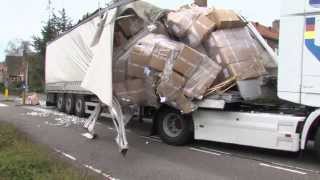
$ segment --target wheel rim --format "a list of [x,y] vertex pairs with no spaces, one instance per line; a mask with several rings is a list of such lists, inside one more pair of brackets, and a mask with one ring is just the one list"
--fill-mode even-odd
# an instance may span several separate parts
[[81,100],[77,100],[76,105],[76,112],[79,113],[82,111],[82,101]]
[[67,98],[66,107],[67,111],[70,111],[71,110],[72,102],[71,98],[69,98],[71,97]]
[[177,137],[181,134],[183,130],[182,126],[182,122],[183,120],[180,115],[179,115],[172,113],[173,114],[169,114],[164,118],[163,127],[164,131],[168,136],[173,137]]
[[62,107],[62,101],[63,101],[62,97],[59,97],[58,100],[57,105],[58,109],[61,109]]

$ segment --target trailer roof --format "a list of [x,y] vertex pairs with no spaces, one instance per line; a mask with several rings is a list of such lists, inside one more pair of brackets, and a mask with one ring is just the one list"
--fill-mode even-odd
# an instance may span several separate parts
[[162,9],[156,6],[144,1],[138,0],[120,0],[116,2],[103,9],[98,9],[87,18],[83,20],[79,23],[77,24],[67,31],[66,31],[53,40],[49,42],[48,41],[48,45],[64,36],[65,35],[82,25],[90,21],[98,16],[102,16],[108,11],[111,9],[118,7],[119,9],[117,15],[117,17],[121,16],[123,13],[129,9],[133,10],[137,15],[145,21],[149,23],[152,23],[156,21],[168,12],[168,10]]

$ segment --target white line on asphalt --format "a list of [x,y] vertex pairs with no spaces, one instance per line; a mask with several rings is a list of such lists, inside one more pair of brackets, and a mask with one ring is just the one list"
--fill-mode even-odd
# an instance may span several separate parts
[[54,150],[59,153],[61,153],[61,150],[55,148]]
[[156,136],[149,136],[155,139],[161,140],[160,137]]
[[221,156],[221,154],[210,151],[200,149],[196,148],[189,148],[190,150],[204,153],[217,156]]
[[261,166],[262,166],[276,169],[290,172],[303,175],[305,175],[308,173],[300,171],[286,168],[279,166],[275,166],[263,163],[258,164]]
[[112,176],[105,173],[101,170],[89,165],[83,164],[83,166],[93,171],[94,172],[99,174],[107,178],[107,180],[120,180],[112,177]]
[[0,103],[0,107],[8,107],[8,105]]
[[221,151],[214,149],[203,147],[198,147],[198,149],[204,150],[217,153],[231,156],[233,154],[230,153]]
[[288,165],[274,162],[270,162],[268,163],[274,165],[288,168],[293,169],[295,169],[303,171],[310,172],[308,173],[320,174],[320,171],[310,170],[312,169],[307,169],[295,166]]
[[88,165],[84,164],[85,167],[99,174],[102,174],[102,171],[93,167],[93,166]]
[[74,161],[78,160],[73,156],[62,151],[56,148],[54,150],[59,153],[68,158]]
[[163,142],[159,139],[151,137],[145,136],[139,136],[142,138],[150,140],[156,142],[161,143]]
[[272,165],[281,167],[289,169],[293,169],[305,172],[317,174],[320,174],[320,171],[317,171],[309,169],[299,167],[295,166],[293,166],[285,164],[274,162],[258,159],[245,156],[237,154],[234,154],[217,150],[209,148],[203,147],[196,147],[203,150],[205,150],[222,154],[229,156],[232,156],[237,157],[243,159],[253,160],[259,162]]
[[74,161],[78,160],[77,159],[71,155],[66,153],[62,152],[62,156],[63,155],[68,158]]

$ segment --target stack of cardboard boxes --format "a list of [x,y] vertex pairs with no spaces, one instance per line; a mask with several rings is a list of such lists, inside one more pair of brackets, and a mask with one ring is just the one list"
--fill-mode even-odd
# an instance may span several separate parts
[[262,63],[258,58],[259,54],[255,46],[255,43],[246,28],[234,28],[232,29],[225,29],[216,31],[211,33],[209,38],[206,42],[206,47],[208,51],[209,56],[215,59],[217,63],[224,68],[223,71],[224,80],[232,76],[236,76],[238,80],[242,80],[259,77],[267,72],[266,71]]
[[[114,76],[114,93],[124,102],[130,104],[157,106],[161,103],[165,103],[178,109],[183,113],[190,113],[197,108],[193,102],[196,100],[202,100],[210,88],[214,87],[219,82],[235,77],[239,80],[244,80],[259,77],[267,72],[258,57],[259,53],[256,47],[256,42],[251,36],[245,26],[246,25],[237,14],[230,10],[222,10],[203,8],[192,6],[186,6],[177,11],[168,13],[166,21],[160,33],[154,33],[158,31],[152,31],[146,36],[137,41],[123,56],[115,61],[113,65]],[[136,35],[142,30],[140,19],[130,19],[119,21],[119,28],[124,35],[116,34],[117,44],[122,43],[126,43],[127,37]]]

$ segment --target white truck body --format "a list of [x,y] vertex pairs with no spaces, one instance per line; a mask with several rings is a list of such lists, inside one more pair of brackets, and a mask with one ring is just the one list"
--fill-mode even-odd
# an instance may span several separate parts
[[314,107],[320,107],[320,27],[320,10],[319,1],[315,0],[295,1],[285,0],[283,6],[281,18],[280,45],[279,69],[278,82],[278,96],[283,99],[296,103]]

